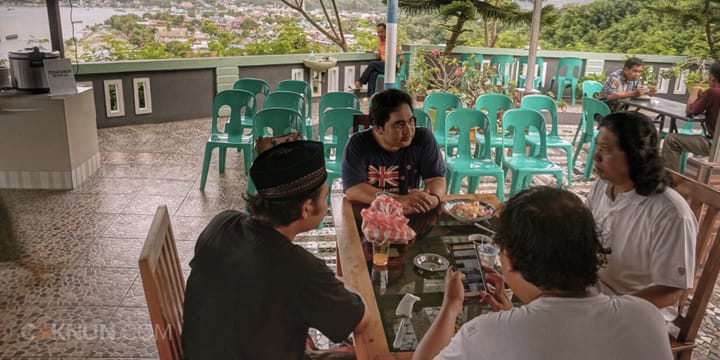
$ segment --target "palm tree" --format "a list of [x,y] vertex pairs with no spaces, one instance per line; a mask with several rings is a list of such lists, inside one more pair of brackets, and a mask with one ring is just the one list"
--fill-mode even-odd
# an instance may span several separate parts
[[[445,27],[450,33],[444,52],[447,56],[458,45],[460,35],[465,31],[463,29],[465,22],[474,20],[480,17],[484,25],[484,35],[486,47],[494,47],[497,40],[497,22],[501,21],[509,24],[530,23],[532,19],[532,12],[520,10],[517,4],[507,0],[399,0],[399,7],[411,14],[425,12],[436,12],[447,17],[456,17],[455,25]],[[550,14],[554,8],[551,4],[544,7],[542,11],[543,15]]]

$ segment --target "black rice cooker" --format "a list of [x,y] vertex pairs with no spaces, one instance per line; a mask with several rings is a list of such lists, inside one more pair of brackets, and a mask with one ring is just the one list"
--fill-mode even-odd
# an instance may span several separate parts
[[46,52],[41,50],[37,47],[33,47],[9,53],[10,72],[12,81],[12,86],[19,90],[25,90],[35,92],[45,92],[49,91],[48,83],[45,74],[43,61],[46,59],[55,59],[59,58],[59,52],[55,51]]

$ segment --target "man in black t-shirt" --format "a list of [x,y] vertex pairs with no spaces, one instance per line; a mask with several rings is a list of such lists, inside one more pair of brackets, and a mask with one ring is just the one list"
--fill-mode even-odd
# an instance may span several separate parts
[[[416,128],[412,107],[412,98],[401,90],[391,89],[376,94],[373,98],[370,110],[370,116],[373,127],[367,130],[353,135],[349,140],[343,153],[342,174],[343,189],[347,198],[353,201],[369,204],[375,198],[375,194],[380,191],[388,192],[402,204],[406,215],[426,212],[437,207],[446,188],[444,159],[438,144],[430,130],[425,128]],[[425,190],[419,190],[420,180],[425,182]]]
[[187,285],[184,310],[183,345],[186,359],[303,359],[308,327],[316,328],[333,341],[341,342],[353,331],[361,330],[367,323],[363,299],[345,287],[322,261],[292,242],[297,234],[317,227],[327,211],[326,195],[329,190],[326,181],[322,142],[300,141],[278,145],[260,155],[249,171],[259,194],[249,198],[249,214],[228,210],[217,215],[200,235],[195,248],[195,255],[190,264],[192,269]]

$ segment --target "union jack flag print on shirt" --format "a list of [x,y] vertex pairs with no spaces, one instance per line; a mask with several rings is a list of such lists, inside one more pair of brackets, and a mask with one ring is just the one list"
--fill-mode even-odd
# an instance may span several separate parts
[[368,169],[368,183],[382,189],[386,188],[386,186],[395,187],[399,187],[399,180],[400,176],[399,171],[399,165],[387,166],[381,166],[377,167],[369,164]]

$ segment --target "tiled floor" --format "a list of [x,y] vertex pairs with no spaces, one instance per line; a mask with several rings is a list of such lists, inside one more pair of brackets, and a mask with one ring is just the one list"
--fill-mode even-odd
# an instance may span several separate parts
[[[137,267],[137,259],[156,207],[160,204],[168,204],[180,254],[186,273],[196,237],[214,214],[226,208],[244,209],[242,194],[246,184],[240,154],[229,152],[226,172],[221,175],[217,173],[216,155],[204,193],[198,189],[203,150],[209,127],[209,120],[203,119],[176,123],[123,127],[98,130],[103,164],[98,173],[80,187],[71,191],[44,191],[0,190],[14,217],[17,234],[23,248],[23,256],[19,262],[0,264],[0,359],[43,358],[68,359],[123,358],[153,358],[157,356]],[[711,304],[704,325],[695,359],[720,359],[720,309]],[[322,230],[298,238],[311,251],[334,265],[334,232],[331,225]],[[576,166],[572,189],[584,196],[590,183],[581,179],[580,168]],[[572,137],[575,126],[561,126],[563,137]],[[559,152],[552,155],[553,160],[565,165],[565,155]],[[485,184],[486,191],[494,193],[494,184]],[[720,304],[717,290],[712,303]],[[541,177],[537,182],[551,181]]]

